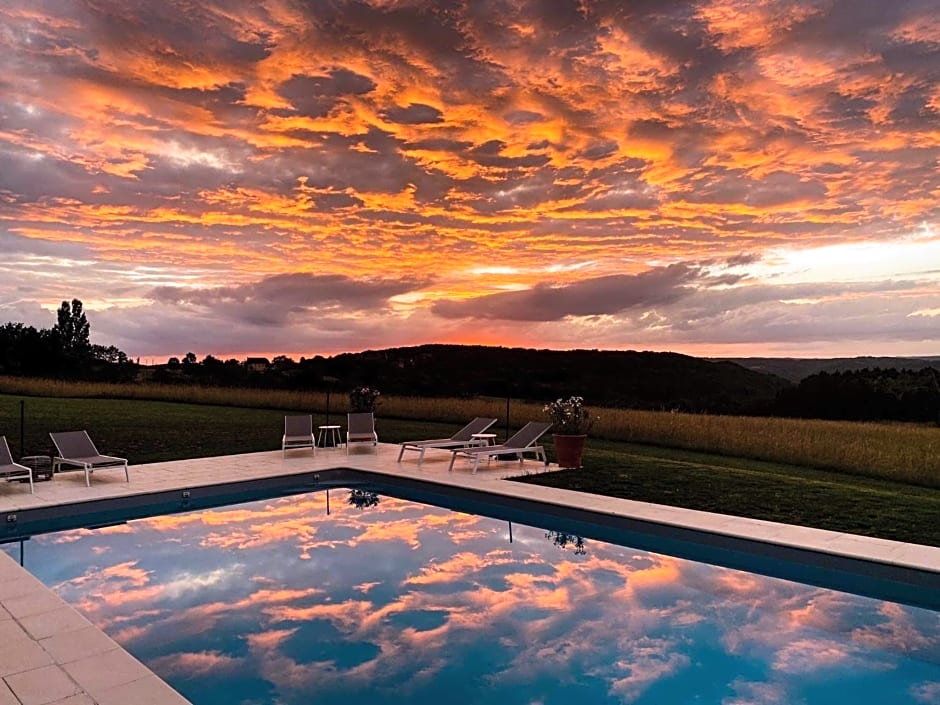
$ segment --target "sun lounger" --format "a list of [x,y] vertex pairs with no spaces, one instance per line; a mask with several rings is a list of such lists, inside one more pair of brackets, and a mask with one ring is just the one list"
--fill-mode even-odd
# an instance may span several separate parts
[[34,491],[32,468],[19,464],[14,461],[5,436],[0,436],[0,479],[11,481],[24,479],[28,479],[31,493]]
[[489,458],[507,455],[516,455],[522,464],[524,457],[524,453],[530,452],[535,454],[536,458],[545,462],[546,458],[544,448],[536,443],[540,437],[549,430],[552,424],[541,422],[530,422],[502,444],[491,446],[475,446],[453,449],[452,456],[448,469],[450,472],[458,455],[466,456],[473,461],[473,473],[476,473],[481,458]]
[[377,445],[378,438],[374,428],[374,412],[356,412],[347,414],[347,432],[346,453],[348,456],[350,443],[355,442],[370,442],[373,446]]
[[296,449],[309,448],[313,449],[314,457],[316,454],[316,442],[313,431],[313,420],[312,415],[289,415],[285,417],[285,428],[282,440],[282,457],[285,457],[287,449]]
[[123,468],[127,482],[129,482],[128,464],[126,459],[113,456],[101,455],[85,430],[54,433],[49,433],[58,455],[53,460],[53,473],[62,471],[63,466],[69,466],[73,469],[84,469],[86,486],[90,486],[90,474],[97,469]]
[[448,438],[433,439],[404,442],[400,444],[400,451],[397,462],[401,462],[403,454],[406,450],[413,450],[419,452],[418,462],[419,466],[423,460],[425,449],[432,448],[448,449],[468,447],[474,443],[473,434],[482,433],[497,422],[495,418],[489,418],[477,417],[465,426]]

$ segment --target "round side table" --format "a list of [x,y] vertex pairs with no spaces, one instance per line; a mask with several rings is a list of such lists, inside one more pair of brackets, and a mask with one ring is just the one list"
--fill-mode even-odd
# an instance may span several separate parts
[[475,433],[471,435],[472,441],[472,445],[477,446],[482,446],[495,445],[496,433]]
[[333,447],[338,447],[342,444],[339,425],[319,425],[318,430],[317,447],[327,447],[327,441]]

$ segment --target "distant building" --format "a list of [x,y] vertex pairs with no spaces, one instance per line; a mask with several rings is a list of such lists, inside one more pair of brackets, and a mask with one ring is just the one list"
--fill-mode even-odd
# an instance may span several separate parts
[[247,357],[244,364],[248,372],[253,373],[259,373],[267,371],[270,366],[270,362],[267,358],[261,357]]

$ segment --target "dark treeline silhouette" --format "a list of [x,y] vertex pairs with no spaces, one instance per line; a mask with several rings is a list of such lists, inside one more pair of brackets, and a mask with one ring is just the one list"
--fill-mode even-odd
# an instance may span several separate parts
[[722,413],[766,413],[779,392],[789,383],[772,376],[756,373],[730,363],[715,363],[673,353],[575,350],[561,351],[478,346],[428,345],[294,360],[277,356],[264,368],[253,370],[235,360],[223,362],[209,356],[200,363],[192,353],[180,360],[174,358],[151,375],[154,382],[192,382],[273,388],[333,389],[341,392],[359,384],[377,387],[385,394],[408,396],[507,397],[543,401],[575,394],[589,399],[595,405],[648,409]]
[[919,370],[932,367],[940,369],[940,356],[894,357],[859,356],[846,358],[707,358],[737,363],[748,369],[778,376],[793,382],[797,383],[810,376],[823,372],[831,373],[876,369]]
[[0,327],[0,374],[87,380],[114,381],[130,381],[137,377],[137,365],[130,361],[125,353],[113,346],[105,346],[89,343],[90,328],[80,300],[74,298],[71,302],[63,301],[57,312],[57,323],[50,329],[39,329],[16,322],[8,322]]
[[723,413],[758,413],[767,411],[779,390],[787,386],[785,381],[728,363],[714,363],[675,353],[581,350],[564,351],[476,346],[427,345],[340,355],[330,359],[331,375],[340,378],[360,378],[362,383],[379,386],[385,393],[402,394],[465,396],[508,396],[539,401],[572,395],[584,396],[595,405],[644,409]]
[[934,368],[906,370],[877,368],[833,373],[822,372],[803,379],[797,386],[781,391],[774,408],[778,415],[808,418],[867,421],[871,420],[924,421],[940,422],[940,372]]
[[154,381],[276,388],[345,391],[360,384],[378,387],[383,393],[407,396],[494,396],[543,401],[574,394],[587,398],[592,405],[639,409],[850,420],[940,422],[940,373],[934,367],[917,370],[879,369],[813,374],[796,384],[770,374],[757,372],[727,361],[710,361],[672,353],[582,350],[562,351],[478,346],[426,345],[299,359],[279,356],[254,371],[238,360],[221,361],[209,355],[200,363],[192,352],[150,372]]
[[139,367],[117,348],[90,344],[90,327],[79,299],[61,303],[54,328],[40,330],[13,322],[0,326],[0,374],[106,381],[144,381],[168,384],[319,390],[343,393],[358,385],[378,387],[383,393],[405,396],[510,397],[540,402],[571,395],[583,396],[591,406],[747,415],[768,415],[829,419],[940,422],[940,373],[935,369],[869,369],[836,373],[821,372],[802,379],[798,384],[727,361],[713,361],[672,353],[583,350],[564,351],[460,345],[429,345],[304,358],[297,361],[283,355],[269,359],[223,360],[208,354],[200,361],[193,352],[169,359],[165,365]]

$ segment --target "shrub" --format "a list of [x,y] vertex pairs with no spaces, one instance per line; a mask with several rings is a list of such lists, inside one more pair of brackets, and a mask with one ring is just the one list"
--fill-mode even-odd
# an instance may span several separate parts
[[560,398],[543,406],[543,411],[548,415],[553,425],[552,429],[554,433],[564,435],[579,435],[586,434],[590,429],[592,422],[589,412],[583,405],[583,398],[578,396],[572,396],[566,399]]
[[381,395],[378,389],[367,386],[359,386],[349,392],[350,408],[351,412],[373,412],[379,404],[378,399]]

